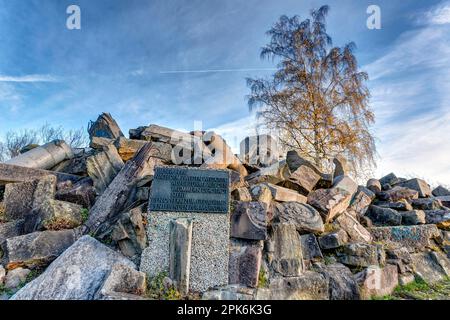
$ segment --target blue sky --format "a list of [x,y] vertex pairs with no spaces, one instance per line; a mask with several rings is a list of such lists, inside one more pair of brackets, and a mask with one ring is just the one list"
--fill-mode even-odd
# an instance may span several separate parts
[[[254,131],[254,117],[249,113],[245,97],[249,92],[244,81],[246,77],[270,76],[273,62],[259,60],[259,50],[267,41],[265,32],[281,14],[307,16],[310,9],[328,3],[331,8],[328,20],[328,30],[337,46],[353,40],[358,48],[356,52],[361,68],[369,72],[373,108],[378,119],[374,129],[380,156],[377,175],[393,171],[401,175],[417,175],[432,181],[450,184],[450,59],[450,2],[429,0],[359,1],[242,0],[126,0],[24,0],[18,1],[0,0],[0,136],[11,129],[37,127],[46,122],[71,128],[78,128],[103,111],[111,112],[125,132],[131,128],[152,123],[187,130],[192,129],[196,120],[203,121],[204,130],[212,128],[223,135],[235,147],[242,137]],[[369,30],[366,26],[366,9],[372,3],[381,7],[382,30]],[[81,9],[81,30],[67,30],[66,25],[66,7],[76,3]]]

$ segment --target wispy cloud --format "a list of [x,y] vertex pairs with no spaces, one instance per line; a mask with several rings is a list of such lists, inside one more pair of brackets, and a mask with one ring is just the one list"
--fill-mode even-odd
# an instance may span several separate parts
[[378,120],[376,127],[376,133],[379,140],[378,146],[381,159],[376,173],[381,176],[392,171],[399,175],[423,177],[433,184],[442,183],[450,184],[450,165],[449,161],[450,147],[447,142],[450,131],[450,25],[444,26],[436,21],[442,21],[446,11],[434,9],[429,12],[429,19],[436,17],[435,23],[430,23],[418,29],[409,31],[401,35],[394,45],[382,57],[365,67],[371,77],[372,101]]
[[420,20],[426,23],[433,25],[439,25],[450,24],[450,1],[444,1],[430,10],[426,12]]
[[210,73],[231,72],[243,72],[264,71],[274,71],[278,69],[272,68],[235,68],[233,69],[210,69],[190,70],[180,70],[164,71],[160,71],[161,74],[173,74],[192,73]]
[[2,75],[0,73],[0,82],[17,82],[21,83],[42,82],[58,82],[61,80],[56,77],[51,75],[41,75],[37,74],[31,75],[16,76]]

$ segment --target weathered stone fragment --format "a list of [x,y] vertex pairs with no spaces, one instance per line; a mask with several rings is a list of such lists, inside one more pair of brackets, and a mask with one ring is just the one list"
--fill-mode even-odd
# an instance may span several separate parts
[[1,265],[0,266],[0,285],[1,287],[4,283],[6,276],[6,272],[5,268]]
[[350,172],[351,167],[346,158],[340,155],[337,155],[333,160],[334,165],[335,165],[333,177],[333,180],[340,176],[348,175]]
[[280,202],[293,202],[306,203],[308,199],[304,196],[293,190],[279,186],[278,186],[271,184],[267,184],[268,187],[271,192],[273,200]]
[[364,242],[369,243],[372,241],[372,237],[369,231],[359,223],[357,219],[345,212],[335,219],[336,224],[340,226],[340,228],[346,232],[349,236],[349,240],[353,242]]
[[380,192],[381,192],[382,188],[380,181],[376,179],[369,179],[366,185],[368,189],[372,191],[372,192],[376,194]]
[[296,202],[287,202],[283,203],[278,203],[274,205],[275,211],[275,216],[278,221],[294,225],[297,231],[301,233],[322,233],[324,230],[324,225],[319,213],[319,212],[309,205]]
[[[139,150],[141,148],[148,142],[146,141],[138,140],[134,140],[128,139],[124,137],[120,137],[115,140],[114,145],[116,148],[119,155],[124,162],[125,162],[133,158],[134,156]],[[163,156],[169,160],[171,159],[171,155],[170,153]]]
[[266,205],[270,205],[272,201],[272,193],[269,187],[264,183],[260,184],[257,184],[251,187],[250,190],[251,196],[253,201],[258,202],[262,202],[266,204]]
[[143,218],[143,214],[146,208],[145,204],[140,206],[122,214],[121,215],[117,223],[114,227],[111,236],[112,240],[117,242],[118,245],[122,254],[129,258],[134,262],[138,264],[140,260],[141,253],[147,245],[147,237]]
[[363,216],[366,212],[369,206],[372,202],[375,197],[374,193],[368,189],[364,187],[358,187],[358,190],[354,196],[348,209],[347,212],[349,212],[352,216],[357,217]]
[[401,225],[402,220],[402,216],[396,211],[392,209],[379,207],[372,204],[366,214],[367,217],[372,221],[373,225],[378,226],[392,226]]
[[250,288],[238,285],[227,285],[229,286],[222,287],[205,292],[202,296],[202,300],[218,300],[222,301],[233,300],[254,300],[255,289]]
[[379,297],[391,294],[398,285],[398,274],[397,267],[393,265],[387,265],[383,268],[377,267],[370,267],[364,270],[356,275],[357,280],[360,286],[361,297],[364,299],[369,299],[372,297]]
[[450,230],[450,210],[428,210],[426,211],[425,212],[425,219],[427,224],[436,224],[438,228],[446,230]]
[[52,175],[57,177],[58,182],[62,182],[67,181],[77,182],[81,178],[79,176],[51,171],[38,169],[28,168],[0,163],[0,185],[10,183],[16,183],[21,182],[32,181],[43,177],[48,175]]
[[55,166],[59,163],[67,159],[71,159],[74,155],[72,149],[68,144],[61,140],[55,140],[42,146],[33,149],[25,153],[19,155],[5,162],[5,164],[18,166],[36,169],[50,169]]
[[415,199],[411,201],[411,204],[414,209],[419,210],[439,210],[443,209],[442,203],[438,200],[434,198],[421,198],[419,199]]
[[352,180],[349,176],[340,176],[333,180],[333,188],[337,189],[341,189],[346,191],[352,195],[352,196],[357,192],[358,188],[358,184]]
[[24,268],[19,267],[17,268],[9,271],[6,276],[5,281],[5,288],[8,289],[14,289],[18,287],[23,283],[26,281],[27,277],[31,272],[31,270]]
[[260,168],[260,170],[250,174],[244,178],[246,181],[251,184],[263,183],[265,182],[274,184],[278,184],[286,180],[290,176],[290,172],[285,160],[282,160],[268,167]]
[[61,254],[65,250],[75,242],[75,233],[71,230],[65,230],[61,231],[49,231],[37,232],[20,236],[7,239],[6,244],[7,268],[9,269],[13,269],[19,266],[25,266],[31,268],[47,265]]
[[419,193],[419,197],[421,198],[425,198],[426,197],[431,196],[431,190],[429,185],[423,180],[415,178],[416,179],[412,179],[398,183],[398,186],[405,187],[410,189],[415,190]]
[[442,280],[450,275],[449,270],[449,263],[447,258],[442,254],[434,252],[422,252],[411,255],[412,261],[414,268],[416,276],[420,277],[426,282],[430,284],[437,282]]
[[96,192],[93,186],[93,181],[89,178],[85,178],[74,184],[71,182],[65,183],[63,188],[58,187],[58,190],[55,195],[55,199],[58,200],[74,203],[79,205],[87,209],[91,208],[95,202]]
[[327,279],[329,288],[329,300],[360,300],[360,293],[358,284],[349,268],[344,265],[339,263],[328,265],[320,269],[318,272],[322,274]]
[[391,173],[385,176],[378,180],[380,181],[381,186],[388,184],[392,186],[393,185],[401,181],[400,180],[400,179],[396,177],[397,176],[393,173]]
[[302,253],[304,261],[306,262],[309,267],[311,263],[318,262],[323,260],[323,256],[318,243],[317,240],[316,236],[313,234],[305,234],[300,237],[302,245]]
[[49,199],[25,216],[25,231],[30,232],[46,230],[53,230],[72,229],[81,225],[83,221],[82,213],[82,207],[79,205],[67,202],[57,200]]
[[309,194],[307,203],[318,209],[324,219],[325,223],[327,223],[331,221],[337,216],[346,210],[349,206],[351,201],[352,195],[348,192],[342,189],[333,188],[331,189],[319,189]]
[[95,122],[91,121],[88,127],[88,131],[91,141],[93,137],[98,137],[112,139],[116,139],[122,136],[124,136],[117,123],[112,117],[109,113],[102,113]]
[[347,234],[344,230],[340,229],[340,230],[329,233],[322,236],[318,239],[321,248],[326,250],[330,249],[334,249],[342,246],[348,242],[348,238]]
[[408,200],[417,199],[419,194],[416,190],[411,189],[399,186],[395,186],[394,188],[387,190],[377,194],[377,196],[380,200],[384,201],[395,202],[403,200]]
[[14,300],[88,300],[93,299],[96,293],[104,282],[106,277],[114,265],[120,264],[134,268],[134,264],[119,254],[89,236],[85,236],[81,238],[59,256],[46,270],[42,275],[26,285],[10,299]]
[[450,191],[446,188],[440,185],[441,186],[436,187],[432,192],[432,195],[436,197],[445,196],[450,196]]
[[229,284],[235,284],[253,288],[258,287],[259,273],[260,273],[262,254],[262,245],[260,241],[253,241],[251,242],[232,239],[230,249],[229,274]]
[[385,259],[385,254],[382,246],[378,245],[374,245],[363,243],[352,243],[344,245],[338,253],[337,257],[339,262],[349,266],[360,267],[366,267],[373,266],[384,265]]
[[231,236],[237,238],[253,240],[265,240],[267,237],[268,207],[265,203],[259,202],[238,202],[232,215],[231,220]]
[[89,157],[86,162],[88,174],[92,179],[96,190],[98,194],[102,194],[118,173],[119,173],[123,166],[123,162],[114,146],[108,146],[102,151],[93,156]]
[[170,226],[169,255],[169,276],[174,282],[179,291],[182,295],[186,295],[189,290],[189,285],[190,265],[192,241],[192,228],[193,224],[192,220],[180,218],[181,219],[172,220]]
[[274,272],[284,277],[295,277],[300,275],[304,272],[304,268],[302,252],[302,246],[300,237],[294,225],[282,223],[284,224],[278,224],[273,227],[273,234],[271,238],[274,243],[274,247],[273,258],[270,265]]
[[239,201],[248,202],[252,201],[252,197],[248,189],[249,188],[243,187],[239,188],[238,188],[231,193],[232,196],[234,200]]
[[448,208],[450,208],[450,196],[443,196],[441,197],[436,197],[437,201],[438,199],[442,204],[444,206]]
[[376,201],[374,204],[379,207],[392,209],[398,211],[411,211],[414,209],[413,208],[409,202],[403,199],[404,200],[402,200],[395,202],[390,202]]
[[141,126],[139,127],[134,129],[130,129],[129,132],[129,139],[142,140],[142,139],[141,135],[143,131],[148,127],[144,126]]
[[312,168],[307,165],[302,164],[294,171],[290,174],[287,180],[283,185],[289,188],[297,191],[305,196],[309,194],[314,188],[317,184],[321,177],[320,175],[315,172]]
[[33,206],[34,192],[36,188],[38,181],[34,180],[20,183],[12,183],[5,186],[4,198],[5,214],[6,219],[10,221],[23,218],[28,212],[32,210]]
[[146,277],[145,273],[135,270],[132,266],[120,264],[115,264],[112,268],[101,288],[97,292],[95,299],[106,300],[141,300],[146,291]]
[[6,239],[15,237],[23,234],[23,227],[24,221],[25,220],[21,219],[20,220],[16,220],[9,222],[4,223],[0,223],[0,245],[1,247],[6,240]]
[[373,237],[373,240],[377,242],[381,242],[389,248],[398,248],[402,247],[407,248],[410,252],[419,251],[434,247],[434,242],[431,240],[440,238],[440,233],[435,225],[420,225],[418,226],[406,226],[384,227],[375,227],[369,229]]
[[316,272],[310,271],[306,271],[303,275],[296,277],[283,278],[281,277],[272,280],[268,288],[259,288],[256,293],[255,299],[258,300],[329,300],[329,291],[327,279],[322,275]]
[[426,223],[425,218],[425,212],[421,210],[414,210],[412,211],[406,211],[401,213],[402,221],[402,225],[417,225],[424,224]]
[[95,137],[91,137],[90,145],[88,146],[93,149],[102,150],[106,147],[114,143],[115,140],[113,139],[102,137],[97,137],[93,136]]

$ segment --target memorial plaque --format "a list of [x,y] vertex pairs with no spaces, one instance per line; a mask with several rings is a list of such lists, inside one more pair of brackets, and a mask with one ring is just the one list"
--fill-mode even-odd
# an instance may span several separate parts
[[207,170],[187,168],[157,167],[152,184],[149,205],[149,211],[189,212],[214,213],[227,214],[229,209],[229,172],[220,170]]

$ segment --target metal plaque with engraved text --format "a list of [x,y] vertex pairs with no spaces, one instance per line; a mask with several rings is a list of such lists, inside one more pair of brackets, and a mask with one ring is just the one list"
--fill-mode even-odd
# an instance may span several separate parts
[[152,184],[149,205],[150,211],[192,212],[215,213],[228,213],[229,203],[229,174],[227,171],[215,170],[204,170],[184,168],[156,167]]

